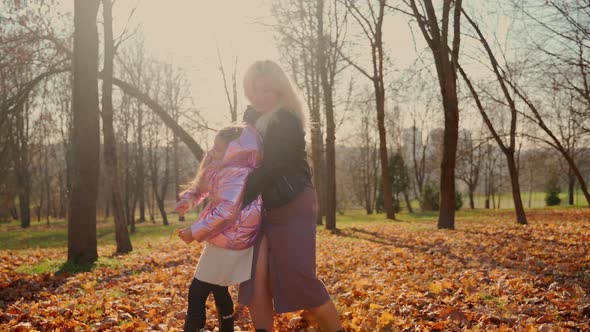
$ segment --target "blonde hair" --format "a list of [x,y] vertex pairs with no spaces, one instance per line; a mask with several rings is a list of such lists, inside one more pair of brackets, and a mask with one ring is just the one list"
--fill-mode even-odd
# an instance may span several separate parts
[[[252,100],[252,97],[255,92],[254,85],[255,80],[264,77],[272,81],[281,99],[281,104],[278,109],[284,108],[292,113],[301,121],[303,127],[307,132],[307,120],[305,114],[304,107],[297,90],[281,67],[275,62],[271,60],[260,60],[255,62],[246,70],[243,82],[244,92],[248,100]],[[263,115],[257,120],[256,125],[257,129],[263,137],[267,127],[273,118],[272,115],[276,109]]]

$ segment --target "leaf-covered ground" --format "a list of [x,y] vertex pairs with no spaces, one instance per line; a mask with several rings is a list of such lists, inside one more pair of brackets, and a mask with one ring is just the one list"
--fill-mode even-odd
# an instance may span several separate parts
[[[337,234],[320,231],[318,237],[318,274],[332,294],[347,331],[589,331],[590,324],[590,209],[568,209],[564,210],[536,210],[529,213],[530,226],[516,226],[511,212],[493,212],[470,220],[469,216],[458,221],[456,231],[438,231],[434,220],[345,224]],[[0,331],[69,331],[92,330],[135,331],[150,330],[181,331],[186,306],[187,286],[197,262],[200,245],[186,246],[178,240],[162,236],[137,247],[132,254],[122,257],[109,257],[113,246],[101,246],[99,253],[102,257],[91,271],[74,273],[42,272],[57,270],[66,258],[66,249],[0,250]],[[299,318],[301,312],[276,317],[277,331],[301,330],[307,324]],[[252,330],[246,309],[238,308],[238,325],[241,330]],[[210,330],[216,325],[214,304],[208,303]]]

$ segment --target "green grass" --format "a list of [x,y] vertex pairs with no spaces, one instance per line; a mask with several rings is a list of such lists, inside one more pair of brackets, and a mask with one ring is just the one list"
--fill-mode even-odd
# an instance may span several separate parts
[[99,257],[97,262],[90,264],[79,265],[66,262],[62,260],[46,260],[39,263],[30,265],[24,264],[17,269],[17,272],[30,274],[53,273],[62,273],[66,272],[70,274],[80,272],[86,272],[91,270],[96,267],[123,268],[123,263],[115,257]]
[[[63,248],[67,247],[67,226],[65,220],[52,220],[48,226],[43,220],[40,224],[36,221],[31,222],[31,226],[26,229],[22,229],[18,221],[14,221],[0,224],[0,250],[11,250],[41,248]],[[144,243],[158,238],[169,237],[176,228],[183,228],[190,224],[198,215],[194,212],[187,215],[185,222],[177,222],[177,214],[170,214],[168,217],[170,225],[164,226],[161,220],[158,220],[154,223],[148,221],[136,224],[136,233],[130,235],[132,243]],[[99,246],[110,245],[115,245],[115,237],[113,223],[112,219],[104,220],[100,219],[97,223],[97,241]]]
[[[538,208],[542,208],[546,206],[545,201],[545,192],[523,192],[521,198],[525,208]],[[513,209],[514,207],[512,195],[509,191],[496,196],[496,208],[499,204],[499,209]],[[586,206],[586,202],[581,190],[576,190],[574,194],[574,207],[582,207]],[[485,205],[485,195],[479,194],[475,194],[474,199],[475,209],[483,209]],[[568,204],[568,194],[563,192],[558,195],[561,199],[561,207],[570,207]],[[462,193],[463,205],[464,209],[469,207],[469,198],[466,193]],[[415,199],[410,202],[413,209],[418,211],[420,208],[419,200]],[[405,202],[402,202],[402,208],[405,208]],[[490,197],[490,206],[493,207],[492,202]],[[529,206],[529,199],[530,201],[530,207]]]
[[[44,221],[40,223],[33,221],[30,228],[22,229],[17,221],[0,224],[0,250],[15,250],[41,248],[67,248],[67,226],[65,220],[52,220],[48,226]],[[185,222],[177,222],[177,214],[169,214],[170,225],[164,226],[160,219],[153,223],[149,221],[144,223],[136,224],[136,232],[130,236],[135,248],[139,244],[145,244],[158,239],[170,237],[176,228],[184,228],[197,218],[197,212],[193,212],[187,215]],[[337,215],[337,228],[355,227],[372,224],[382,224],[391,223],[383,213],[367,215],[363,209],[351,209]],[[413,229],[422,229],[437,220],[438,212],[420,212],[410,213],[403,211],[396,215],[397,222],[410,223]],[[99,246],[115,246],[114,221],[99,219],[97,226],[97,240]],[[460,221],[476,221],[489,216],[489,211],[500,211],[496,210],[477,209],[473,210],[465,208],[457,212],[456,219]],[[58,263],[54,262],[45,262],[33,268],[43,270],[55,270]],[[502,210],[506,211],[511,210],[510,205],[502,203]],[[544,193],[536,193],[539,198]],[[558,209],[570,208],[562,206]],[[67,269],[69,267],[59,267]]]
[[[529,208],[529,199],[530,201],[530,208],[541,208],[545,207],[545,192],[533,192],[529,194],[529,192],[522,192],[521,197],[525,208]],[[514,208],[512,193],[502,193],[500,196],[500,201],[496,195],[496,204],[500,203],[500,208]],[[574,194],[574,206],[580,207],[586,205],[584,197],[580,190],[576,190]],[[485,199],[485,195],[475,195],[474,200],[475,208],[484,208]],[[568,194],[563,192],[558,195],[561,199],[561,206],[568,206]],[[467,195],[463,195],[463,201],[464,203],[463,207],[469,207],[469,199]],[[493,203],[490,199],[490,205]]]

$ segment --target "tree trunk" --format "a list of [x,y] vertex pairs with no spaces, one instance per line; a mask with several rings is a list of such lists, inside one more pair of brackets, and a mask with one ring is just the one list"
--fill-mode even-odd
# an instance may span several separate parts
[[391,181],[389,170],[389,164],[386,137],[386,131],[384,122],[385,106],[385,98],[383,86],[376,79],[374,83],[375,87],[377,110],[377,117],[379,137],[379,152],[381,163],[381,171],[383,195],[384,208],[388,219],[395,220],[395,214],[393,204],[393,199]]
[[76,264],[85,264],[95,262],[97,257],[96,220],[96,203],[98,195],[99,161],[99,147],[100,141],[97,76],[98,68],[98,35],[96,22],[99,0],[76,0],[74,4],[74,20],[73,85],[73,174],[68,217],[68,262]]
[[167,215],[165,209],[164,199],[161,197],[156,193],[156,200],[158,208],[163,219],[163,225],[169,225],[168,218],[167,220]]
[[575,188],[576,178],[574,173],[571,167],[569,167],[568,170],[568,204],[572,206],[575,204],[574,200]]
[[30,222],[31,218],[30,213],[30,176],[27,169],[26,174],[23,170],[19,170],[17,176],[17,180],[18,190],[20,218],[22,228],[26,228],[30,227]]
[[413,209],[411,205],[411,204],[407,190],[404,190],[403,193],[407,208],[409,213],[414,213]]
[[[441,164],[440,199],[440,208],[438,222],[438,229],[454,229],[455,209],[455,170],[458,133],[459,116],[457,90],[457,80],[456,73],[459,55],[460,35],[461,0],[442,0],[443,9],[441,19],[442,29],[439,25],[439,20],[431,0],[424,0],[420,7],[426,11],[425,16],[421,13],[415,0],[411,0],[410,5],[422,33],[432,52],[437,72],[441,95],[443,101],[444,119],[443,156]],[[452,49],[448,44],[448,31],[450,19],[451,6],[454,5],[453,22],[453,32]]]
[[475,186],[470,185],[469,187],[468,185],[468,191],[469,199],[470,209],[474,210],[473,209],[475,208],[474,197]]
[[[49,165],[48,154],[49,144],[45,144],[43,148],[44,152],[43,153],[44,164],[43,167],[43,180],[45,200],[46,202],[45,206],[46,218],[46,224],[48,225],[50,224],[51,204],[50,184]],[[45,132],[46,135],[45,140],[49,135],[49,133]]]
[[15,156],[14,157],[16,169],[15,170],[17,190],[19,201],[20,223],[22,228],[26,228],[30,227],[31,217],[30,204],[31,180],[29,158],[28,131],[28,111],[26,108],[24,101],[19,103],[15,106],[16,116],[16,128],[14,147]]
[[120,188],[115,134],[113,124],[112,82],[114,51],[114,46],[112,26],[112,4],[111,0],[103,0],[104,52],[104,67],[103,72],[104,76],[102,88],[102,111],[104,143],[104,156],[106,169],[111,193],[110,197],[112,205],[115,227],[116,249],[117,254],[127,253],[132,251],[132,246],[127,228],[122,198]]
[[135,194],[138,198],[139,204],[139,212],[140,214],[138,222],[141,223],[145,221],[145,168],[143,160],[143,111],[142,106],[138,104],[138,112],[137,139],[137,160],[136,164],[137,184]]
[[[454,229],[455,209],[455,170],[459,119],[458,104],[456,90],[456,81],[452,80],[452,82],[448,82],[446,88],[441,87],[442,93],[447,95],[443,96],[445,112],[445,125],[443,143],[443,156],[441,164],[440,199],[440,209],[438,221],[438,229]],[[447,81],[451,80],[449,77]]]
[[335,149],[335,129],[334,116],[333,95],[332,88],[329,83],[326,56],[326,43],[323,28],[324,0],[317,0],[317,11],[316,16],[318,24],[317,36],[318,40],[318,66],[323,94],[324,107],[326,124],[326,165],[327,175],[325,188],[326,192],[325,210],[326,216],[326,229],[332,230],[336,230],[336,172]]
[[511,153],[506,153],[508,168],[511,182],[513,199],[514,203],[517,222],[520,224],[527,225],[527,219],[525,213],[524,208],[521,197],[520,187],[519,180],[518,176],[519,172],[514,156],[513,150]]
[[318,225],[322,225],[325,208],[324,199],[324,182],[322,181],[323,163],[323,149],[321,123],[320,108],[318,103],[315,107],[311,107],[310,110],[311,129],[310,127],[312,153],[313,175],[313,180],[318,196],[318,213],[316,223]]
[[[178,201],[179,195],[180,182],[179,178],[180,174],[179,167],[179,163],[178,142],[178,138],[175,134],[173,137],[173,164],[174,186],[174,191],[175,197]],[[185,216],[178,215],[178,221],[181,222],[185,221]],[[153,212],[150,212],[150,213],[153,221]],[[176,119],[177,121],[177,116]]]

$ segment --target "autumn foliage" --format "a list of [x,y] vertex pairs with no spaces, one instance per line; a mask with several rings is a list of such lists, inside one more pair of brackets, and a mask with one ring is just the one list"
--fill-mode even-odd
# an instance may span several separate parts
[[[517,226],[510,211],[490,213],[457,221],[457,231],[436,230],[435,221],[382,222],[346,226],[334,234],[319,230],[317,259],[319,276],[325,283],[339,309],[347,331],[582,331],[590,329],[590,249],[587,241],[590,237],[590,211],[583,209],[530,211],[528,226]],[[196,265],[201,245],[186,246],[178,240],[163,236],[125,256],[107,258],[108,263],[100,263],[89,272],[35,274],[23,272],[25,266],[34,266],[45,261],[66,261],[66,249],[41,249],[0,251],[0,331],[78,331],[83,330],[144,331],[148,330],[181,331],[186,307],[187,286]],[[301,318],[305,313],[276,316],[277,331],[313,330],[313,323]],[[243,330],[253,330],[246,308],[238,308],[237,325]],[[214,304],[208,303],[210,330],[216,325]],[[99,253],[103,258],[114,251],[114,247],[100,247]]]

